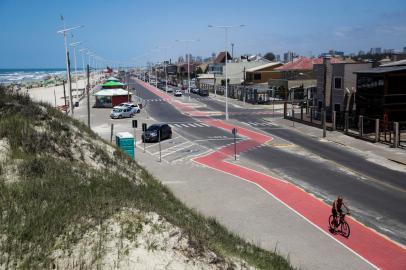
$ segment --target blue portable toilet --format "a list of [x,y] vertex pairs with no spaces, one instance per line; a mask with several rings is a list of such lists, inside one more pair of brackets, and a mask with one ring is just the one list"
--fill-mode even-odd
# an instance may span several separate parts
[[131,133],[127,132],[121,132],[116,134],[116,145],[128,155],[133,159],[134,159],[134,149],[135,141],[134,137]]

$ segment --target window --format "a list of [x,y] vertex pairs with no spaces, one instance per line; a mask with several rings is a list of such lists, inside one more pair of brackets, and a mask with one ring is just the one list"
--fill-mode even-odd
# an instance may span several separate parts
[[342,89],[342,77],[334,77],[334,89]]
[[340,104],[334,104],[334,111],[339,112],[340,112]]
[[261,73],[254,73],[254,80],[261,80]]

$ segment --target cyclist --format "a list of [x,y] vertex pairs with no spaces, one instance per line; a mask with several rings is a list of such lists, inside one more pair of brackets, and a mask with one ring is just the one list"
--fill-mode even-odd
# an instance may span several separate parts
[[333,202],[332,209],[332,214],[334,218],[334,230],[336,230],[338,225],[339,225],[339,219],[337,219],[338,215],[338,213],[341,219],[342,213],[342,206],[344,206],[349,214],[350,212],[349,208],[344,204],[343,198],[342,196],[338,196],[338,198]]

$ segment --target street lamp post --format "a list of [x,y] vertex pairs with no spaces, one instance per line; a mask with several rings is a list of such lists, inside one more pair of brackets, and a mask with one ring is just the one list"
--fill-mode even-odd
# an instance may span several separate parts
[[73,47],[74,51],[74,59],[75,71],[76,93],[76,98],[78,98],[78,78],[77,69],[76,52],[76,47],[81,44],[83,43],[81,42],[73,42],[75,43],[71,43],[70,46]]
[[[69,52],[67,42],[67,33],[70,31],[83,27],[83,25],[78,26],[69,28],[66,28],[65,22],[64,24],[64,28],[61,30],[57,31],[58,34],[63,34],[64,38],[65,52],[66,56],[67,76],[67,82],[69,87],[70,103],[70,108],[72,116],[74,114],[72,93],[71,81],[70,72],[69,56]],[[64,20],[62,16],[61,18],[63,20]]]
[[159,49],[164,49],[165,51],[164,67],[165,71],[165,91],[167,94],[167,90],[168,82],[167,84],[168,79],[167,74],[167,67],[165,59],[167,58],[167,49],[171,48],[167,46],[163,46],[165,47],[156,47]]
[[227,57],[228,39],[228,29],[235,27],[243,27],[246,25],[240,24],[242,25],[234,26],[216,26],[210,25],[207,27],[212,28],[221,28],[225,30],[225,114],[226,120],[229,120],[228,107],[228,86],[227,67]]
[[185,42],[186,44],[187,61],[188,73],[188,89],[189,101],[190,99],[190,56],[188,43],[193,42],[201,41],[198,39],[194,39],[196,40],[175,40],[178,42]]

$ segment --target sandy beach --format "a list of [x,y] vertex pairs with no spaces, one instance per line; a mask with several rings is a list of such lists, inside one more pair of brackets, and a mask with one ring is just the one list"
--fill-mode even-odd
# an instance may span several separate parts
[[[48,103],[52,106],[56,107],[61,106],[65,104],[64,95],[63,85],[57,85],[59,86],[40,87],[28,89],[21,90],[28,93],[30,97],[34,100]],[[78,101],[80,97],[83,93],[85,88],[86,83],[86,79],[79,79],[77,83],[77,88],[75,82],[72,82],[72,90],[73,102]],[[69,104],[70,99],[69,90],[68,84],[65,84],[65,88],[67,104]],[[101,77],[101,75],[97,75],[97,79]],[[94,79],[91,81],[94,82]],[[75,90],[78,89],[78,91]]]

